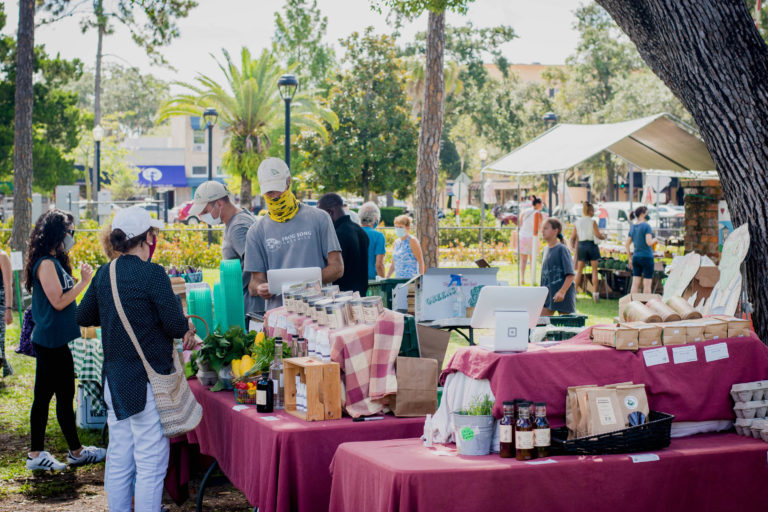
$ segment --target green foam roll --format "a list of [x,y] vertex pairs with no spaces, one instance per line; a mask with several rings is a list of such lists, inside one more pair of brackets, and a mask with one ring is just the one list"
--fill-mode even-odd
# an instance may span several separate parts
[[[207,288],[198,288],[189,290],[188,299],[188,310],[189,314],[198,316],[204,319],[209,329],[213,330],[213,307],[210,290]],[[192,319],[198,334],[201,338],[205,338],[207,331],[206,326],[198,319],[194,318]]]
[[227,310],[224,292],[220,282],[216,282],[214,285],[214,293],[213,291],[214,299],[214,321],[216,326],[221,332],[225,332],[228,328],[229,324],[226,312]]
[[228,326],[239,326],[245,329],[245,323],[243,293],[242,274],[241,264],[239,259],[223,260],[220,266],[220,281],[223,292]]

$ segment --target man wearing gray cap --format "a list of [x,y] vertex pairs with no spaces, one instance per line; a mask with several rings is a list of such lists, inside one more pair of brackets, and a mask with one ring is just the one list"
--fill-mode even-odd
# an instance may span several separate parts
[[322,269],[322,283],[331,283],[340,278],[344,271],[340,245],[331,220],[328,214],[316,208],[299,203],[291,191],[291,174],[285,162],[278,158],[267,158],[260,165],[258,171],[258,181],[268,209],[268,215],[249,229],[246,244],[245,270],[251,272],[249,290],[251,294],[258,295],[267,300],[266,310],[281,306],[282,296],[272,297],[267,280],[267,270],[318,267]]
[[[196,216],[209,225],[217,225],[223,222],[225,226],[222,241],[222,259],[239,259],[242,267],[245,256],[247,230],[256,222],[254,216],[246,210],[236,207],[230,199],[228,190],[222,183],[215,181],[207,181],[200,185],[195,192],[194,201],[189,214]],[[265,310],[265,304],[263,298],[249,294],[250,272],[243,271],[243,284],[244,306],[245,313],[255,313],[262,314]]]

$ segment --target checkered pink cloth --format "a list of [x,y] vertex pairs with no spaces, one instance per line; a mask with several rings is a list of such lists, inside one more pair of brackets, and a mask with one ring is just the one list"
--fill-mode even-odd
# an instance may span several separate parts
[[346,392],[346,410],[353,417],[375,414],[383,411],[388,406],[384,396],[397,393],[397,387],[394,364],[400,349],[404,326],[404,315],[385,309],[375,326],[359,325],[336,331],[331,333],[331,359],[339,364],[344,373]]

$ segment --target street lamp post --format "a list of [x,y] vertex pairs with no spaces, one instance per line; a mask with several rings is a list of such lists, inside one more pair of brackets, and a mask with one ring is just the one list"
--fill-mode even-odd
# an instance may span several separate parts
[[484,254],[483,249],[483,227],[485,219],[485,173],[484,169],[486,160],[488,156],[487,149],[482,148],[478,151],[478,155],[481,161],[481,185],[480,189],[481,193],[481,222],[479,230],[479,239],[481,252],[481,256]]
[[[552,112],[547,112],[542,118],[546,125],[548,130],[555,126],[558,119],[557,115]],[[553,181],[552,176],[550,173],[548,176],[548,202],[549,216],[553,215],[552,191],[553,185]]]
[[97,194],[100,190],[100,146],[103,139],[104,133],[104,129],[100,125],[96,125],[92,131],[93,138],[95,142],[96,163],[94,184]]
[[278,81],[278,89],[281,97],[285,103],[285,162],[290,170],[290,103],[297,90],[299,83],[295,75],[287,74],[286,75],[282,75]]
[[[214,108],[206,108],[203,114],[206,128],[208,132],[208,179],[210,182],[213,178],[212,165],[213,167],[212,154],[212,134],[213,128],[217,121],[218,113]],[[208,229],[208,241],[209,247],[212,242],[212,232],[210,226]]]

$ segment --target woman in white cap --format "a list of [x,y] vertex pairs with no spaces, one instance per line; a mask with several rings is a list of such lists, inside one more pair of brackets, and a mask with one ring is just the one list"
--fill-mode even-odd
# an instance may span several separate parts
[[[102,329],[104,398],[107,406],[109,435],[105,484],[110,511],[131,511],[132,498],[136,498],[133,510],[157,512],[160,508],[170,448],[169,439],[164,437],[158,412],[144,366],[118,315],[113,298],[108,264],[98,268],[91,284],[77,310],[77,322],[82,326],[100,325]],[[118,211],[113,220],[109,240],[115,255],[118,293],[127,318],[138,339],[145,358],[154,370],[163,375],[173,372],[173,338],[184,338],[185,347],[194,344],[194,327],[184,314],[163,267],[151,262],[162,223],[152,218],[146,210],[135,206]],[[131,491],[135,476],[135,492]]]

